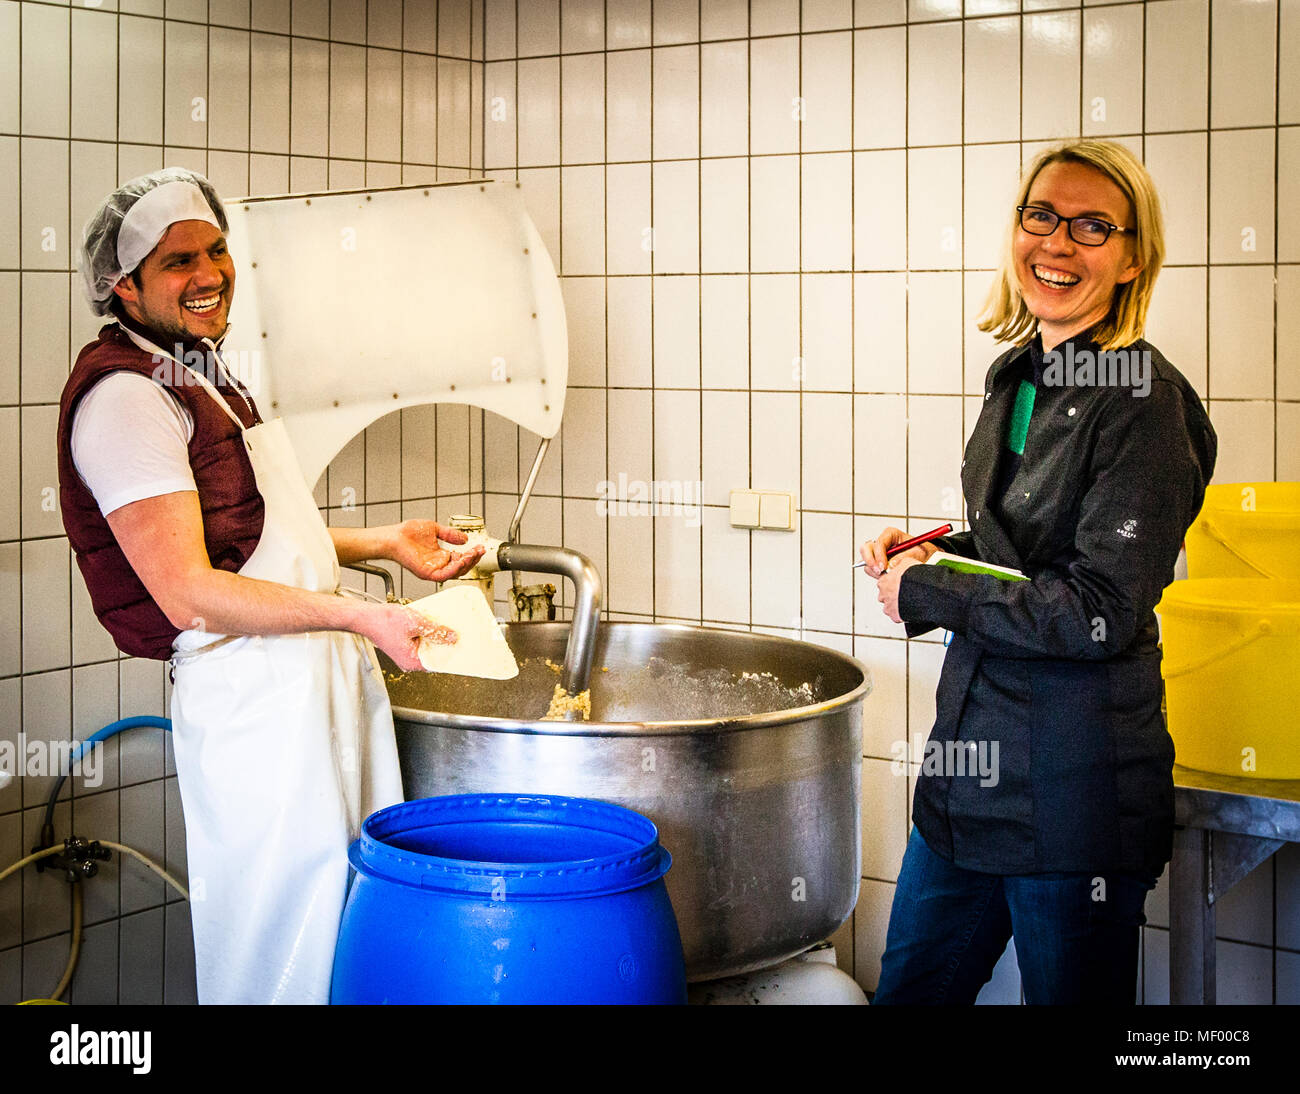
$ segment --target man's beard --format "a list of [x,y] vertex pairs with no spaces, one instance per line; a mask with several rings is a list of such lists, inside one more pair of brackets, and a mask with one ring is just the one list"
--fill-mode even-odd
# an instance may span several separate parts
[[[152,340],[161,348],[179,357],[197,345],[207,335],[195,334],[182,324],[167,317],[153,314],[142,310],[140,319],[135,322],[147,332],[155,336]],[[224,335],[226,327],[212,340],[214,344],[219,343]]]

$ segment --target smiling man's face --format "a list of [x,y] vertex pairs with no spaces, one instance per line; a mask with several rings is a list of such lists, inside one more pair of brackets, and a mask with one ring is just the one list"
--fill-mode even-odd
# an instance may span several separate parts
[[[1014,247],[1016,273],[1027,309],[1038,318],[1045,350],[1105,319],[1118,286],[1134,279],[1142,268],[1134,256],[1133,236],[1128,233],[1113,233],[1102,246],[1088,246],[1075,242],[1063,221],[1050,236],[1038,236],[1017,226]],[[1127,229],[1135,227],[1130,201],[1106,174],[1086,164],[1065,161],[1048,163],[1035,177],[1025,204],[1042,207],[1063,217],[1090,216]]]
[[124,277],[115,288],[127,315],[144,326],[177,341],[193,341],[207,337],[215,342],[226,330],[235,281],[235,268],[222,234],[215,226],[200,220],[186,220],[172,224],[157,245],[138,267],[140,285],[131,277]]

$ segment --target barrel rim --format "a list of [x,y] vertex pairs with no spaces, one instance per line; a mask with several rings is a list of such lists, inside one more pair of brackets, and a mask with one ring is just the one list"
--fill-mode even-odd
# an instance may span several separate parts
[[1188,529],[1190,533],[1206,536],[1213,539],[1207,527],[1217,523],[1225,527],[1231,525],[1232,533],[1243,534],[1255,530],[1271,533],[1282,531],[1294,531],[1300,515],[1300,509],[1257,509],[1246,512],[1229,507],[1213,508],[1205,507]]
[[[1205,618],[1220,617],[1225,613],[1260,615],[1285,618],[1288,622],[1300,621],[1300,579],[1284,579],[1241,577],[1202,577],[1175,581],[1166,588],[1155,610],[1161,616]],[[1247,594],[1267,592],[1277,594],[1276,599],[1257,599]]]
[[[433,797],[397,803],[373,813],[363,822],[360,837],[349,847],[349,859],[359,873],[420,890],[499,899],[568,899],[612,894],[639,888],[661,879],[671,867],[672,857],[659,842],[658,828],[648,817],[622,806],[594,799],[541,794],[474,793]],[[406,830],[476,820],[529,820],[620,835],[634,841],[633,849],[599,857],[537,863],[461,859],[398,848],[385,841]]]
[[[575,722],[510,719],[481,715],[468,715],[392,705],[395,720],[479,731],[555,736],[614,737],[640,737],[662,735],[689,735],[701,732],[713,734],[772,728],[821,718],[858,704],[875,690],[870,668],[853,656],[820,644],[773,635],[690,625],[631,621],[599,623],[598,630],[651,627],[661,630],[707,635],[738,635],[767,644],[815,647],[861,675],[861,681],[849,691],[823,702],[781,711],[708,719],[608,722],[593,721]],[[568,623],[543,622],[511,624],[517,626],[566,628]]]
[[[1289,515],[1293,517],[1300,513],[1300,482],[1283,480],[1208,484],[1202,507],[1202,513],[1212,513],[1218,516],[1248,513],[1251,519],[1268,515]],[[1281,507],[1243,511],[1240,505],[1240,494],[1245,487],[1254,490],[1257,496],[1267,494],[1271,503],[1283,502]]]

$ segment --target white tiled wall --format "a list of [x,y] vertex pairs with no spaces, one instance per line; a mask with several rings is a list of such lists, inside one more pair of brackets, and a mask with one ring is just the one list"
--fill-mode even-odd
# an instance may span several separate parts
[[[526,538],[582,549],[603,569],[611,617],[674,619],[778,631],[854,652],[872,668],[877,689],[864,705],[864,873],[858,910],[836,939],[844,966],[873,988],[908,820],[911,781],[891,772],[894,742],[928,730],[943,651],[934,636],[909,643],[881,613],[870,582],[844,575],[857,543],[887,522],[919,530],[963,515],[957,469],[994,345],[974,327],[1020,164],[1051,139],[1081,133],[1115,136],[1145,155],[1167,204],[1169,253],[1148,334],[1206,398],[1222,442],[1218,481],[1300,477],[1300,233],[1294,228],[1300,158],[1300,9],[1293,0],[1166,0],[1102,5],[1002,0],[246,0],[106,0],[98,4],[0,0],[0,449],[19,491],[0,498],[0,605],[12,621],[0,638],[0,732],[50,739],[89,732],[116,716],[167,710],[161,667],[118,657],[95,620],[43,488],[53,482],[53,408],[71,356],[96,330],[71,274],[70,235],[115,182],[171,162],[203,169],[226,195],[406,183],[478,173],[518,180],[563,280],[572,355],[566,425],[545,463],[525,523]],[[377,423],[336,458],[316,495],[335,523],[360,524],[481,509],[495,531],[506,527],[537,439],[494,417],[458,407],[410,410]],[[74,1002],[192,1000],[186,911],[134,867],[111,864],[94,884]],[[1221,999],[1300,1002],[1300,853],[1289,847],[1225,902],[1220,918]],[[109,746],[105,785],[60,805],[57,824],[139,845],[183,871],[183,830],[166,742],[150,730]],[[68,909],[64,884],[32,873],[0,883],[0,1002],[47,993],[66,960]],[[703,520],[601,515],[600,483],[627,478],[704,480]],[[801,504],[795,533],[746,533],[728,526],[727,491],[740,486],[793,492]],[[0,789],[0,866],[32,843],[44,782],[33,777]],[[1148,1002],[1166,998],[1167,900],[1159,887],[1149,903],[1141,982]],[[1009,953],[982,998],[1016,1002],[1019,982]]]
[[[608,606],[617,615],[777,630],[853,651],[872,668],[877,690],[864,704],[864,877],[855,921],[837,939],[843,960],[868,990],[875,986],[892,892],[908,830],[911,782],[892,773],[893,743],[929,729],[943,650],[933,635],[911,643],[881,613],[871,582],[846,574],[857,543],[888,522],[917,530],[962,517],[958,467],[995,345],[975,328],[1021,165],[1052,139],[1082,134],[1119,138],[1145,157],[1164,197],[1170,239],[1148,334],[1206,398],[1222,443],[1217,481],[1300,477],[1300,234],[1292,228],[1300,145],[1300,8],[1286,0],[1160,0],[1114,4],[948,0],[486,1],[484,170],[519,181],[564,280],[572,353],[558,530],[568,544],[606,556]],[[1295,1001],[1300,933],[1300,852],[1290,847],[1226,900],[1220,919],[1221,999]],[[594,511],[599,481],[702,478],[706,507],[699,529],[678,518],[608,517]],[[729,527],[726,494],[734,487],[793,491],[801,504],[796,533],[744,532]],[[1150,901],[1142,987],[1151,1002],[1167,992],[1167,900],[1159,888]],[[491,438],[516,431],[488,427],[487,508],[508,511],[518,472],[491,454]],[[984,992],[984,1001],[1017,1001],[1019,979],[1009,954]]]
[[[481,0],[127,0],[0,2],[0,450],[10,485],[0,507],[0,739],[57,740],[87,735],[120,716],[167,713],[166,681],[161,663],[121,658],[94,617],[47,489],[57,483],[54,440],[59,394],[72,359],[98,328],[82,297],[70,245],[93,208],[118,182],[168,163],[206,172],[224,196],[459,179],[482,169],[483,12]],[[482,414],[462,407],[410,410],[378,422],[337,458],[317,490],[336,523],[380,522],[482,508]],[[73,1003],[194,1001],[193,962],[187,907],[133,860],[114,861],[86,886],[86,928],[77,973],[67,997]],[[137,730],[106,745],[103,785],[72,787],[56,811],[56,834],[112,839],[134,847],[184,876],[184,826],[167,738],[160,730]],[[60,978],[68,955],[70,911],[67,883],[29,868],[0,883],[0,1004],[48,994]],[[50,779],[25,776],[0,789],[0,868],[19,858],[35,843]]]

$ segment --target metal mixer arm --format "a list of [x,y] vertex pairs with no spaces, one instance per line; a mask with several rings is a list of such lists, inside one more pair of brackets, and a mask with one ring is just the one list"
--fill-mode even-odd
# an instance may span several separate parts
[[581,553],[563,547],[504,543],[496,550],[500,570],[540,572],[568,577],[575,586],[575,601],[562,678],[562,683],[568,696],[578,695],[589,687],[602,592],[601,578],[593,563]]

